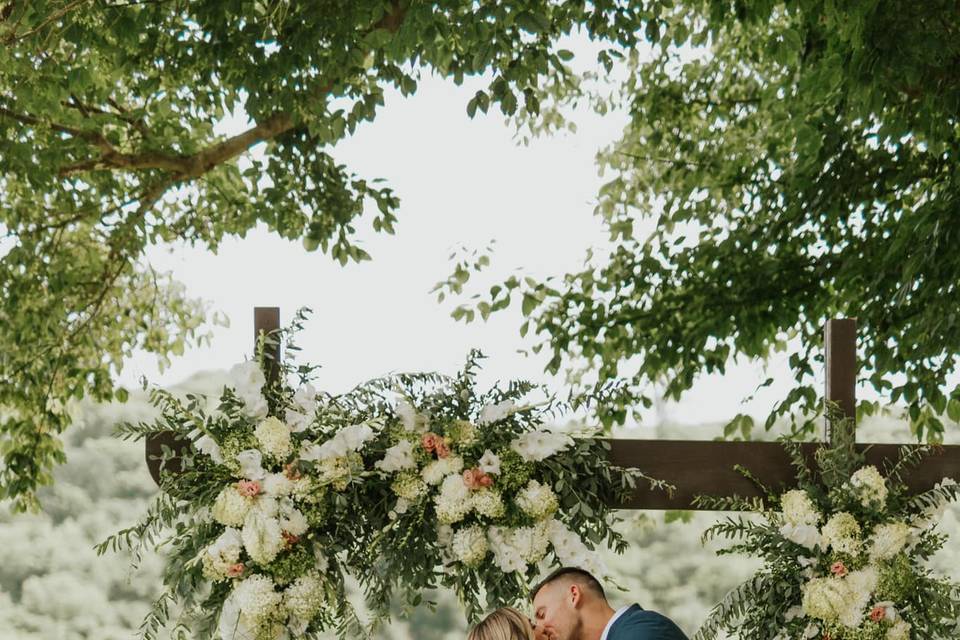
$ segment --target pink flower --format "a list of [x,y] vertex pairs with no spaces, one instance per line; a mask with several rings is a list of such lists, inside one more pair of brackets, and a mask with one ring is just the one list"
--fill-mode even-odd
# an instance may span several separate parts
[[261,489],[260,485],[258,481],[252,481],[242,480],[237,483],[237,491],[242,495],[248,497],[255,497],[260,493]]
[[431,432],[426,432],[421,439],[421,443],[424,449],[429,452],[435,452],[438,446],[443,444],[443,439],[438,435]]
[[883,620],[886,616],[886,608],[882,606],[878,605],[871,610],[870,615],[871,620],[875,622],[879,622]]
[[469,489],[474,490],[491,486],[493,482],[493,478],[478,468],[472,468],[464,471],[463,476],[464,483]]
[[299,541],[300,537],[285,531],[284,530],[281,534],[285,542],[288,547],[294,545]]
[[296,466],[296,462],[292,462],[284,466],[284,474],[289,480],[295,481],[300,479],[301,475]]
[[436,445],[436,451],[438,458],[447,458],[450,454],[450,450],[447,444],[442,440]]
[[842,561],[837,561],[832,564],[830,568],[830,572],[834,575],[839,577],[843,577],[848,574],[848,570]]
[[226,573],[228,577],[233,578],[240,577],[238,576],[242,575],[245,569],[244,563],[237,563],[229,566]]

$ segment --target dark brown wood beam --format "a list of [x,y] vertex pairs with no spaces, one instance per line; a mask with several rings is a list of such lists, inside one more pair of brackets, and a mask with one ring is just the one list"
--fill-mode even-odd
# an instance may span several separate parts
[[[666,481],[677,488],[671,498],[666,492],[641,485],[627,503],[616,506],[626,509],[694,509],[693,499],[698,495],[762,497],[762,492],[733,468],[740,464],[773,491],[796,487],[795,471],[783,446],[776,442],[745,442],[612,439],[611,460],[619,466],[639,469],[654,478]],[[930,489],[947,475],[960,482],[960,446],[942,446],[904,477],[912,493]],[[857,450],[866,450],[867,463],[872,464],[882,471],[884,460],[896,460],[900,444],[857,444]],[[804,443],[803,448],[809,461],[813,460],[814,451],[822,445],[818,443]]]

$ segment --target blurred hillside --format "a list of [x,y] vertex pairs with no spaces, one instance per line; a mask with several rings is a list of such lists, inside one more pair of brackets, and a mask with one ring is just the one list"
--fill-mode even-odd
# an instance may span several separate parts
[[[57,470],[55,485],[43,493],[44,512],[24,517],[0,512],[0,627],[2,640],[110,640],[132,638],[158,589],[161,563],[158,557],[147,556],[138,570],[130,570],[130,557],[114,554],[98,558],[92,547],[110,533],[135,522],[156,490],[145,468],[142,444],[122,442],[111,436],[115,423],[148,419],[152,413],[144,393],[133,393],[126,404],[79,406],[77,425],[65,434],[68,463]],[[717,514],[696,514],[687,522],[664,523],[663,514],[625,512],[623,526],[632,544],[624,557],[608,556],[605,560],[627,592],[611,591],[615,606],[632,600],[670,615],[691,634],[712,606],[731,587],[748,576],[755,565],[741,558],[720,558],[699,543],[700,532],[713,521]],[[465,638],[465,626],[459,606],[450,594],[437,594],[438,608],[434,613],[424,608],[386,627],[380,637],[386,640],[449,640]],[[956,507],[944,518],[943,529],[954,537],[950,546],[936,558],[936,567],[960,578],[960,511]],[[909,435],[894,417],[874,418],[860,428],[861,440],[909,442]],[[709,439],[720,433],[719,424],[696,427],[672,427],[619,433],[624,437],[659,437]],[[203,373],[185,382],[179,390],[216,394],[226,377],[221,373]]]

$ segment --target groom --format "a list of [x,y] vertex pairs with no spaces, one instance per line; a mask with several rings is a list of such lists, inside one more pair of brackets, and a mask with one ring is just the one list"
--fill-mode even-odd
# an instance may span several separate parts
[[615,611],[608,603],[602,586],[592,574],[579,568],[565,567],[553,572],[534,588],[531,595],[534,607],[536,636],[538,640],[688,640],[682,631],[668,618],[656,612],[644,610],[635,603]]

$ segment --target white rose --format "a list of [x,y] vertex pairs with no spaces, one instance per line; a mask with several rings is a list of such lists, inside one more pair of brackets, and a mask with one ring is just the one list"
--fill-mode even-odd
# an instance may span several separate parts
[[261,480],[265,477],[266,472],[262,467],[262,456],[261,452],[255,449],[247,449],[236,454],[235,459],[239,463],[241,475],[250,480]]

